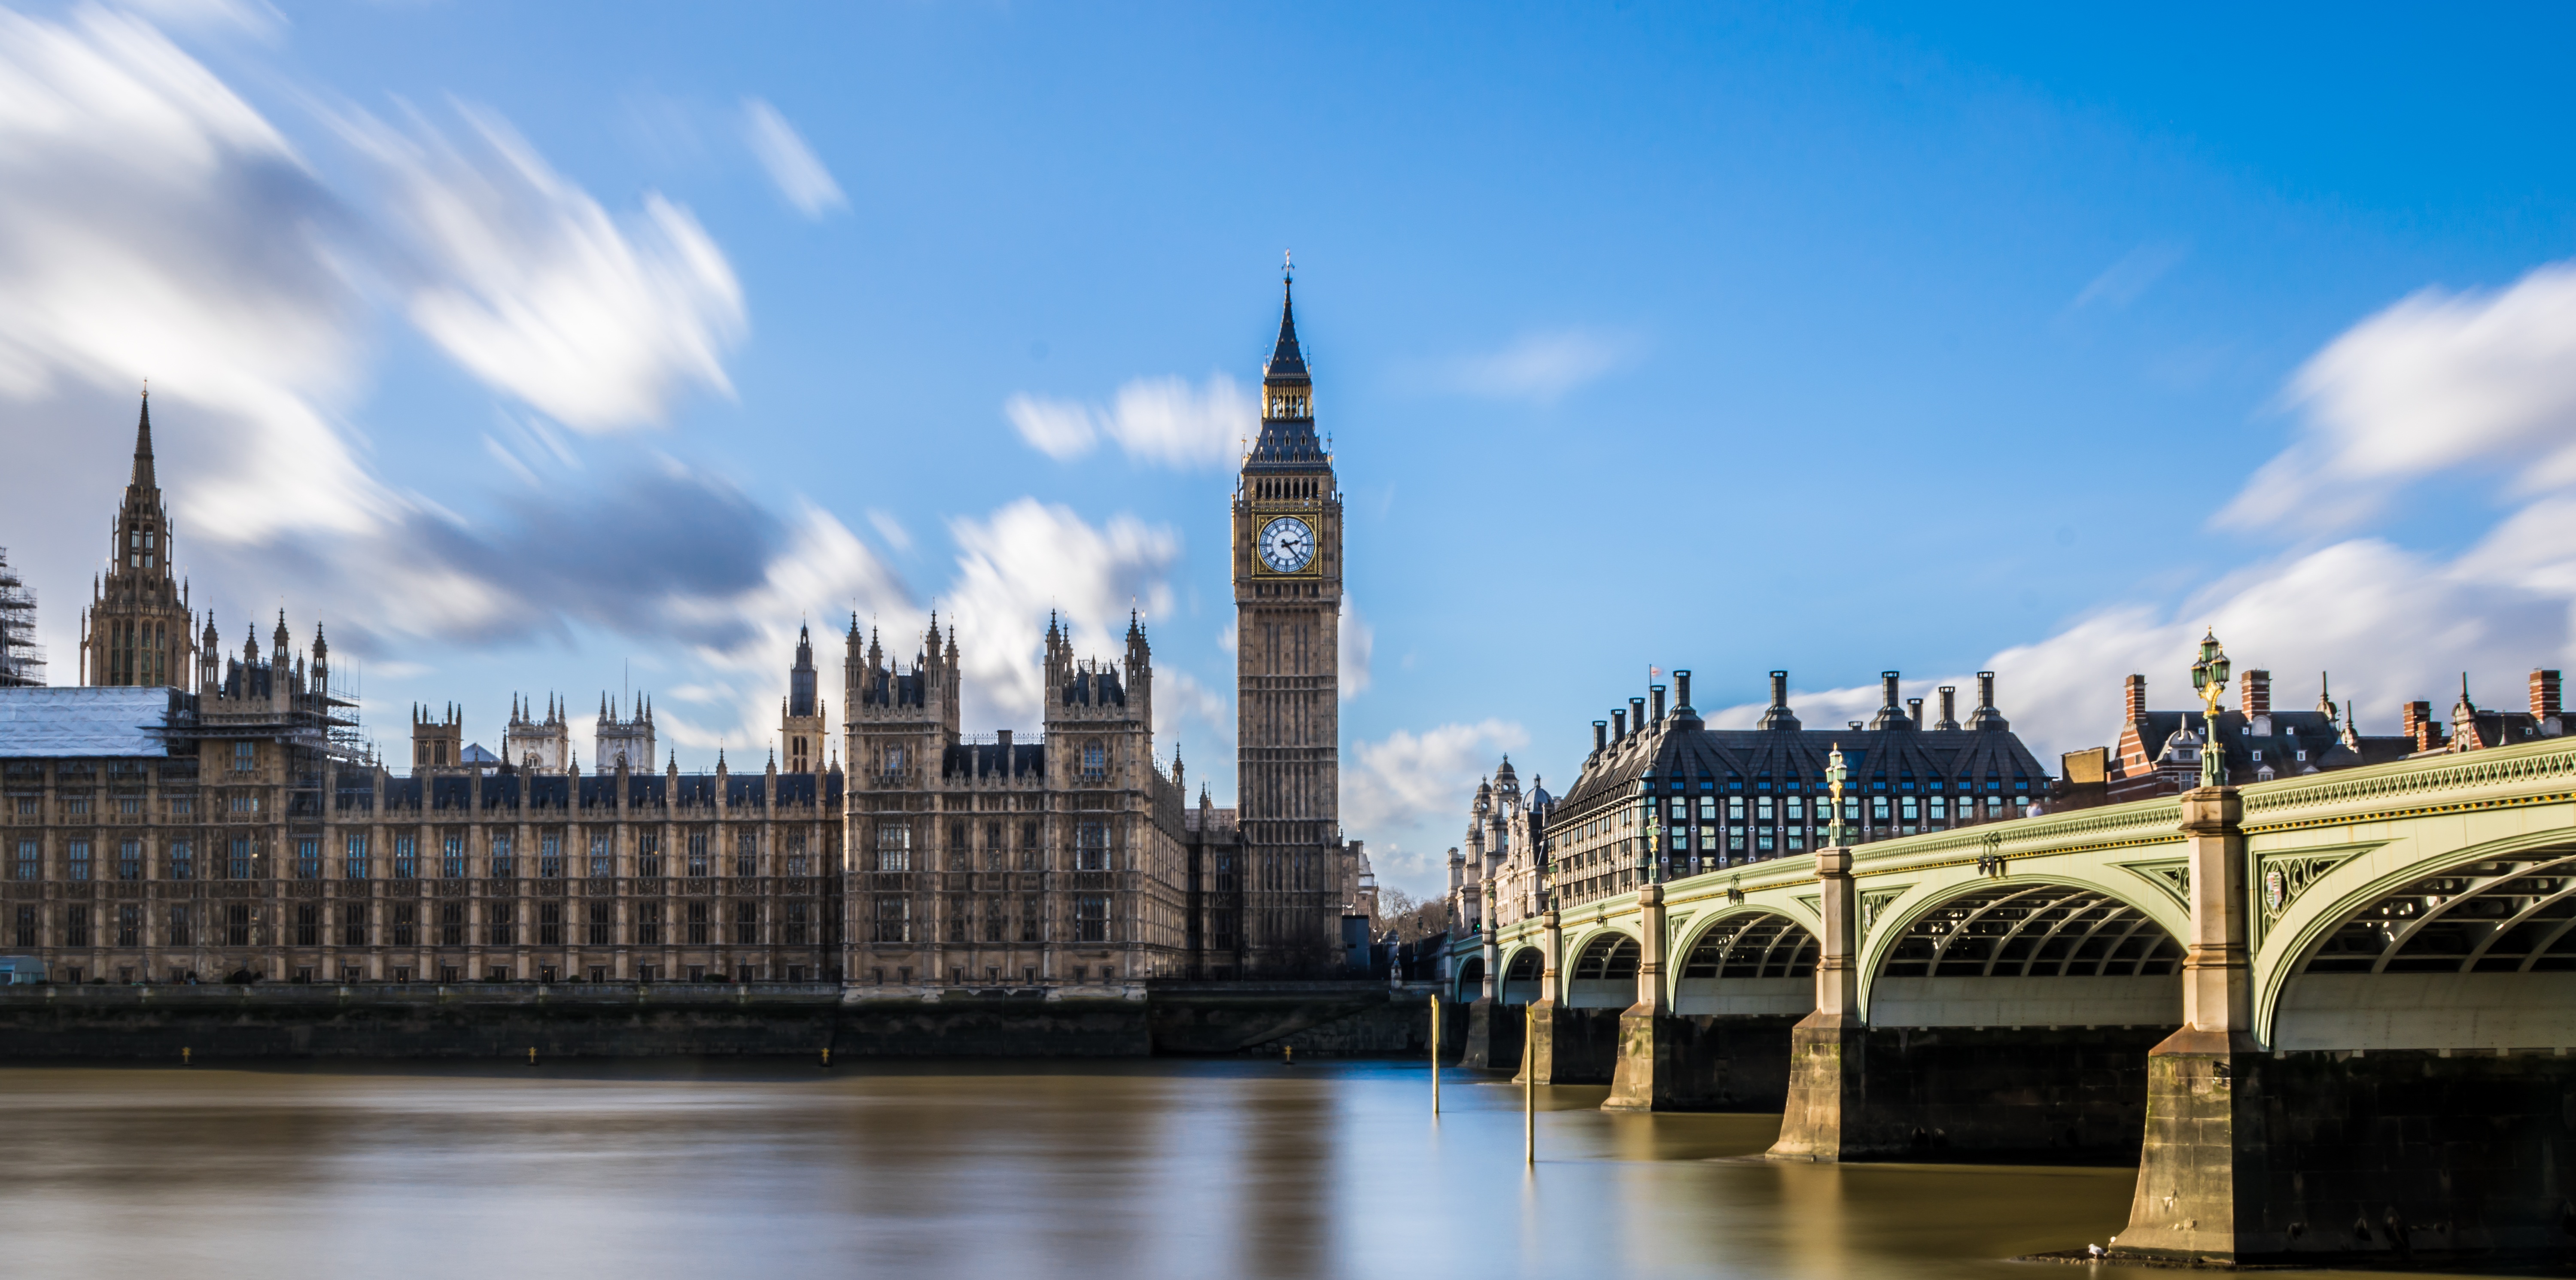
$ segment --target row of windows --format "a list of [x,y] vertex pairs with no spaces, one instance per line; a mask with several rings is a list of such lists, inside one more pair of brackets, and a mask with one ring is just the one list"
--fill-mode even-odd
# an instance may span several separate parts
[[[1107,773],[1107,759],[1104,743],[1092,740],[1080,746],[1079,765],[1081,776],[1093,779],[1105,777]],[[900,745],[888,745],[876,754],[881,772],[891,775],[903,772],[909,757],[906,748]]]
[[[515,904],[485,902],[479,922],[471,921],[465,902],[435,903],[425,919],[420,903],[387,903],[381,926],[372,917],[370,903],[317,904],[295,904],[286,927],[286,943],[297,946],[367,946],[379,941],[392,946],[465,946],[471,938],[485,945],[518,945],[523,924]],[[196,906],[172,905],[166,911],[166,927],[157,941],[145,941],[146,908],[141,904],[121,904],[101,920],[109,926],[103,938],[92,926],[92,907],[82,903],[61,907],[61,947],[251,945],[267,942],[249,903],[226,904],[217,930],[200,931]],[[643,901],[634,906],[635,945],[762,945],[765,923],[756,902],[736,902],[727,919],[712,902],[689,900],[666,937],[664,903]],[[568,920],[564,903],[536,903],[533,942],[540,946],[616,944],[612,903],[590,902],[577,918]],[[779,945],[798,946],[819,943],[821,914],[815,903],[799,900],[785,903],[776,933]],[[12,923],[13,945],[31,949],[41,946],[41,907],[17,906]]]
[[[1015,899],[955,894],[945,899],[947,929],[940,940],[955,942],[1044,942],[1045,922],[1042,900],[1034,895]],[[910,943],[916,941],[913,901],[908,895],[878,895],[871,911],[871,941],[877,943]],[[1075,895],[1071,900],[1070,941],[1082,943],[1113,942],[1110,895]],[[933,941],[925,934],[919,941]]]
[[[1083,820],[1074,825],[1074,869],[1078,871],[1107,871],[1112,869],[1113,827],[1104,820]],[[914,869],[914,831],[908,822],[883,822],[877,825],[874,870],[885,872],[907,872]],[[1016,846],[1023,870],[1039,870],[1040,847],[1038,823],[1032,820],[1019,824],[1020,841]],[[969,838],[971,824],[962,820],[949,823],[949,848],[951,869],[967,870],[965,858],[972,848]],[[999,870],[1005,824],[995,821],[984,824],[989,868]],[[925,861],[922,869],[930,869],[931,864]]]
[[[65,794],[57,797],[60,813],[65,817],[80,817],[92,814],[92,798],[86,795]],[[144,815],[146,801],[138,797],[117,797],[112,800],[115,815],[132,817]],[[41,797],[23,795],[14,797],[12,807],[17,816],[33,818],[41,815]],[[168,813],[173,816],[191,816],[194,811],[194,797],[172,797],[166,801]]]
[[[1972,778],[1957,779],[1954,786],[1941,778],[1923,781],[1920,789],[1927,792],[2030,791],[2030,780],[2019,775],[2011,779],[2009,789],[2000,775],[1989,775],[1982,783]],[[1885,791],[1891,788],[1883,774],[1864,782],[1856,780],[1846,782],[1847,790]],[[1909,775],[1901,775],[1893,788],[1898,792],[1916,791],[1919,783]],[[1778,783],[1779,791],[1799,792],[1803,785],[1799,779],[1786,779]],[[1776,784],[1764,776],[1755,780],[1753,790],[1757,792],[1773,791]],[[1668,782],[1668,791],[1677,792],[1693,789],[1682,779],[1673,779]],[[1696,790],[1705,792],[1718,790],[1715,779],[1697,780]],[[1730,777],[1723,788],[1728,791],[1745,790],[1743,779]],[[1811,790],[1824,791],[1829,789],[1828,781],[1819,775]],[[1648,791],[1653,789],[1652,780],[1642,784]]]
[[[346,834],[335,867],[327,866],[321,838],[297,838],[288,865],[294,879],[321,879],[334,870],[341,879],[366,880],[378,869],[367,834]],[[259,842],[248,836],[217,843],[224,857],[206,872],[213,878],[254,879],[261,874]],[[510,834],[490,834],[479,866],[492,878],[515,878],[523,869]],[[462,834],[449,834],[440,840],[435,867],[445,879],[463,879],[478,869]],[[169,840],[164,851],[164,878],[189,881],[200,876],[195,840]],[[415,836],[394,836],[384,870],[399,881],[419,878],[421,861]],[[707,832],[690,832],[682,872],[697,879],[717,874],[724,863],[713,855]],[[572,865],[594,879],[617,874],[611,835],[600,832],[590,835],[586,858]],[[543,833],[531,868],[538,878],[563,878],[568,864],[560,833]],[[73,881],[93,880],[92,841],[75,837],[64,844],[63,878]],[[760,875],[758,832],[738,831],[729,873],[740,879]],[[804,830],[787,831],[781,873],[792,878],[814,874]],[[11,865],[11,878],[31,882],[43,878],[40,842],[21,838]],[[114,875],[119,880],[144,878],[144,842],[130,838],[117,843]],[[654,879],[666,874],[657,832],[638,835],[637,876]]]
[[[1866,816],[1883,823],[1891,819],[1947,821],[1954,797],[1943,795],[1871,796],[1844,799],[1844,818],[1857,821]],[[1757,821],[1772,821],[1776,814],[1791,821],[1802,821],[1807,813],[1807,797],[1762,795],[1751,798],[1728,796],[1723,801],[1723,819],[1742,822],[1749,814]],[[1955,797],[1956,811],[1962,818],[1974,815],[1982,798],[1985,815],[2002,816],[2012,799],[2000,794]],[[1695,808],[1690,800],[1676,796],[1665,807],[1670,822],[1678,824],[1692,820]],[[1721,803],[1717,797],[1700,796],[1695,807],[1697,821],[1708,822],[1720,821]],[[1819,820],[1831,819],[1831,799],[1817,796],[1813,811]]]

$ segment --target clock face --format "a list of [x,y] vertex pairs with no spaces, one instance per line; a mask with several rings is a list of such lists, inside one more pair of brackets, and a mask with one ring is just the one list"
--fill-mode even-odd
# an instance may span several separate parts
[[1272,571],[1292,574],[1306,566],[1314,554],[1314,537],[1311,529],[1304,521],[1295,517],[1280,517],[1267,524],[1258,536],[1257,549],[1260,558]]

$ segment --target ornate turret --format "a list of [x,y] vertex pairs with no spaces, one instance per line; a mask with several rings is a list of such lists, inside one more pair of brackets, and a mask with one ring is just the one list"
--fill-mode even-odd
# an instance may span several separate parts
[[82,683],[94,685],[147,686],[185,685],[196,654],[196,633],[184,583],[175,577],[170,558],[172,538],[169,518],[157,480],[147,392],[139,413],[129,482],[113,524],[111,552],[106,573],[94,580],[94,598],[82,619]]
[[[789,673],[789,693],[783,701],[780,740],[786,751],[785,771],[799,774],[820,771],[828,737],[827,715],[817,690],[818,678],[809,631],[801,624],[794,660]],[[851,633],[855,637],[855,617]]]

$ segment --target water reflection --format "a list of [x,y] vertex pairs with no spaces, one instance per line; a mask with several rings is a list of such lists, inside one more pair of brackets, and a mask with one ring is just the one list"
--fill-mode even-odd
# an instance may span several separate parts
[[1602,1089],[1541,1089],[1540,1165],[1523,1168],[1518,1087],[1450,1082],[1445,1116],[1429,1115],[1426,1073],[1416,1065],[1217,1063],[804,1065],[664,1062],[591,1066],[0,1069],[14,1158],[0,1189],[0,1265],[11,1275],[133,1280],[526,1274],[653,1278],[770,1272],[813,1276],[1540,1277],[2043,1275],[2001,1258],[2106,1239],[2123,1221],[2134,1175],[2127,1170],[1776,1165],[1755,1158],[1776,1136],[1778,1116],[1611,1116],[1596,1111]]

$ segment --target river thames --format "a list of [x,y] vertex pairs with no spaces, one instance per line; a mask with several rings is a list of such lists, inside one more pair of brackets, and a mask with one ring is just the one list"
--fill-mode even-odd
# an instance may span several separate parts
[[10,1275],[122,1280],[540,1276],[1347,1277],[2050,1276],[2064,1269],[2007,1259],[2106,1240],[2125,1221],[2131,1169],[1897,1165],[1793,1166],[1761,1161],[1776,1115],[1605,1116],[1598,1087],[1541,1090],[1537,1167],[1523,1166],[1519,1089],[1447,1076],[1444,1115],[1431,1116],[1427,1070],[1418,1065],[1153,1062],[805,1065],[676,1061],[451,1067],[408,1064],[181,1068],[0,1068],[11,1158],[0,1192],[0,1263]]

